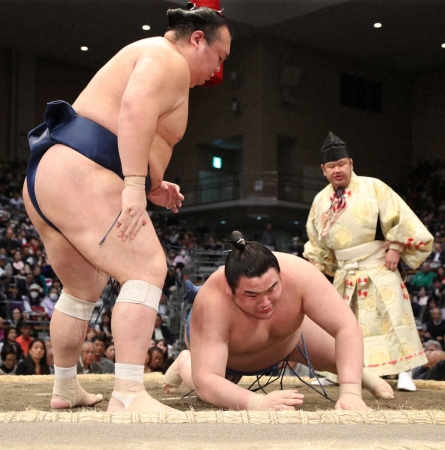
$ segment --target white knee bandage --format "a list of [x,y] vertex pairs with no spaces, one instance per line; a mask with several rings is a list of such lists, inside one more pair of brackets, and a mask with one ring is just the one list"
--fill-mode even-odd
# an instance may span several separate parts
[[77,298],[62,291],[62,292],[55,306],[56,310],[69,316],[80,319],[88,322],[91,318],[92,312],[95,306],[94,303],[84,301]]
[[147,282],[139,280],[127,280],[122,286],[116,302],[131,303],[135,303],[143,305],[152,309],[158,312],[158,308],[162,290],[157,287],[152,285]]

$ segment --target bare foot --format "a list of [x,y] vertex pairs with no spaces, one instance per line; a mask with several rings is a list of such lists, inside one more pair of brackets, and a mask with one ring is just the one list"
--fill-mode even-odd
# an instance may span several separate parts
[[51,399],[50,406],[55,409],[62,409],[71,408],[77,406],[93,406],[103,400],[103,396],[100,394],[92,394],[88,393],[82,389],[83,393],[82,398],[77,400],[75,403],[71,404],[68,401],[57,395],[53,395]]
[[392,388],[386,381],[375,374],[364,368],[363,373],[363,387],[369,391],[373,394],[375,398],[382,399],[394,399],[394,392]]
[[394,399],[394,392],[391,386],[384,380],[380,378],[379,380],[373,387],[370,391],[374,396],[375,398],[382,399]]
[[134,395],[126,409],[124,403],[116,398],[114,394],[111,397],[107,410],[109,412],[178,412],[178,410],[172,408],[165,405],[154,399],[143,389],[132,395]]
[[51,408],[60,409],[70,408],[78,406],[92,406],[103,400],[103,396],[100,394],[92,394],[88,393],[82,388],[78,382],[77,377],[66,379],[55,379],[52,398],[50,404]]
[[164,376],[162,387],[165,393],[171,394],[177,392],[179,387],[182,383],[182,379],[179,373],[180,369],[180,362],[183,358],[183,353],[182,351],[170,366]]

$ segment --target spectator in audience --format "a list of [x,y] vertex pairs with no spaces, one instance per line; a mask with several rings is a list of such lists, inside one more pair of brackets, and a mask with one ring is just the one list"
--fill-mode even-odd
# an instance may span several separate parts
[[97,335],[96,329],[88,327],[85,338],[85,340],[90,341],[91,341],[93,337]]
[[95,331],[97,335],[102,336],[106,338],[106,340],[111,340],[112,338],[111,321],[111,311],[105,311],[103,312],[99,322],[95,325]]
[[151,373],[152,371],[150,365],[151,365],[152,355],[150,350],[154,347],[150,347],[147,352],[145,359],[144,366],[144,373]]
[[49,295],[44,297],[40,304],[44,309],[46,315],[50,320],[55,310],[55,305],[57,301],[59,298],[59,293],[57,289],[52,287],[50,290]]
[[424,379],[427,380],[441,381],[445,381],[445,352],[441,350],[436,350],[430,353],[429,359],[431,362],[431,368],[425,375]]
[[430,265],[428,262],[424,262],[421,267],[421,271],[416,272],[411,282],[411,285],[416,288],[424,287],[427,289],[431,288],[433,280],[436,275],[436,273],[430,269]]
[[425,342],[424,341],[423,347],[426,353],[438,350],[442,350],[442,345],[439,341],[431,339]]
[[37,259],[33,254],[31,250],[31,247],[29,243],[25,243],[21,248],[22,258],[21,258],[25,265],[26,265],[32,270],[31,268],[37,263]]
[[46,253],[42,253],[39,258],[37,264],[41,269],[41,273],[45,278],[54,279],[56,276],[54,271],[52,268],[51,264],[50,264],[47,256]]
[[426,291],[425,285],[424,287],[423,285],[415,296],[414,294],[414,301],[423,308],[423,307],[427,305],[428,299],[429,301],[430,296]]
[[426,305],[422,307],[422,309],[419,318],[421,322],[425,324],[431,320],[432,318],[431,314],[432,310],[438,307],[437,299],[433,296],[429,297]]
[[162,295],[160,299],[160,303],[158,309],[158,314],[161,315],[162,320],[165,325],[168,326],[170,322],[171,311],[170,310],[170,306],[165,295]]
[[2,348],[1,353],[0,375],[15,375],[18,359],[15,348],[11,345],[7,345]]
[[8,260],[7,259],[6,255],[2,254],[0,254],[0,276],[2,276],[4,274],[12,275],[12,267],[10,263],[6,261]]
[[98,363],[94,361],[96,352],[94,345],[91,341],[85,341],[82,346],[81,353],[79,360],[77,364],[77,374],[98,374],[103,373],[102,369]]
[[437,270],[439,267],[443,267],[445,264],[445,251],[442,246],[443,245],[439,242],[435,241],[434,244],[432,253],[429,256],[426,261],[430,264],[430,268],[433,270]]
[[162,339],[166,339],[169,344],[174,344],[175,340],[176,340],[169,328],[167,326],[163,325],[163,321],[162,317],[158,312],[155,322],[155,324],[152,338],[156,341],[158,341]]
[[115,373],[115,364],[105,357],[106,343],[107,342],[105,336],[95,336],[92,340],[94,345],[95,353],[95,357],[94,359],[96,363],[98,363],[102,370],[102,373]]
[[439,267],[437,270],[437,278],[440,279],[441,282],[444,287],[445,285],[445,267]]
[[48,286],[46,282],[46,278],[42,275],[41,271],[41,267],[37,264],[32,268],[33,282],[33,283],[38,284],[43,290],[44,295],[46,296],[49,294],[49,290]]
[[12,275],[24,278],[26,274],[31,272],[31,270],[28,264],[24,263],[22,260],[22,254],[20,250],[16,250],[13,254],[12,271]]
[[174,266],[174,261],[177,255],[176,251],[174,250],[170,250],[167,255],[167,263],[168,267]]
[[20,334],[16,339],[16,341],[20,346],[24,356],[28,355],[29,348],[31,343],[34,339],[32,335],[33,333],[33,329],[32,325],[28,322],[22,322],[21,326],[20,327]]
[[16,330],[13,326],[7,330],[6,336],[5,336],[0,343],[0,353],[4,347],[7,346],[12,346],[15,350],[15,352],[17,356],[17,360],[21,359],[23,353],[20,345],[16,341],[18,335]]
[[276,236],[271,223],[268,223],[261,237],[260,242],[268,248],[269,250],[274,251],[276,250],[277,243],[276,242]]
[[20,242],[22,249],[25,244],[28,244],[28,239],[25,228],[24,230],[22,227],[18,232],[17,239]]
[[173,362],[173,353],[172,355],[173,347],[169,345],[166,339],[162,339],[157,341],[156,342],[156,347],[160,348],[163,352],[164,356],[162,364],[163,373],[167,372],[166,371]]
[[107,345],[105,352],[105,356],[106,358],[114,363],[115,363],[115,348],[114,343],[110,342]]
[[25,319],[23,315],[22,310],[19,308],[14,308],[11,313],[12,317],[12,318],[10,322],[10,326],[11,328],[15,328],[17,330],[17,334],[20,334],[21,326]]
[[299,236],[295,236],[294,238],[293,236],[291,243],[290,243],[288,248],[288,252],[296,256],[302,257],[303,256],[304,248],[304,244],[302,241]]
[[19,241],[16,237],[15,235],[12,227],[7,227],[5,232],[5,236],[1,239],[0,240],[0,247],[5,248],[8,256],[9,255],[10,255],[12,251],[14,251],[19,248],[21,247],[21,245]]
[[23,318],[28,319],[30,314],[32,311],[29,297],[26,295],[21,295],[19,292],[19,288],[16,281],[12,281],[8,286],[8,293],[9,291],[8,299],[20,304],[20,308],[22,312]]
[[424,336],[429,339],[433,339],[438,341],[442,344],[442,350],[444,345],[445,327],[445,322],[442,317],[442,312],[440,308],[436,307],[431,310],[431,320],[426,323],[427,330]]
[[31,308],[33,306],[40,306],[42,302],[44,299],[44,292],[41,286],[36,283],[34,283],[29,286],[28,291],[28,296]]
[[437,300],[441,305],[443,302],[444,293],[445,289],[445,285],[443,284],[442,283],[441,279],[438,275],[433,279],[432,294]]
[[148,353],[150,354],[150,361],[147,365],[147,372],[145,373],[152,372],[160,372],[165,373],[166,369],[164,367],[164,362],[165,356],[163,351],[159,348],[155,346],[148,349]]
[[18,363],[16,371],[16,375],[43,375],[50,374],[50,369],[46,357],[46,350],[45,343],[40,339],[34,339],[31,343],[29,347],[29,353],[23,360]]
[[173,264],[177,268],[179,264],[183,264],[183,268],[186,270],[190,270],[191,268],[192,261],[190,256],[185,248],[181,248],[179,252],[174,259]]
[[440,342],[434,340],[430,340],[424,343],[425,354],[426,354],[428,361],[425,365],[419,367],[413,370],[413,379],[425,379],[426,376],[430,371],[436,364],[444,359],[445,354],[442,350],[442,346]]
[[217,251],[217,252],[222,250],[222,246],[221,242],[216,242],[213,236],[208,236],[207,241],[203,244],[202,248],[207,251]]
[[13,210],[23,210],[24,208],[24,204],[23,199],[19,192],[14,192],[12,197],[9,202],[10,206]]
[[0,342],[0,352],[4,346],[7,345],[11,345],[16,349],[17,357],[20,359],[22,356],[22,349],[19,344],[16,340],[18,336],[17,331],[14,327],[11,327],[6,330],[6,335]]
[[[18,290],[18,293],[21,297],[26,296],[29,300],[30,296],[30,289],[31,285],[36,284],[34,281],[34,277],[32,273],[30,272],[31,273],[27,273],[24,277],[16,276],[15,277],[16,282]],[[43,292],[43,288],[42,291],[40,292]]]

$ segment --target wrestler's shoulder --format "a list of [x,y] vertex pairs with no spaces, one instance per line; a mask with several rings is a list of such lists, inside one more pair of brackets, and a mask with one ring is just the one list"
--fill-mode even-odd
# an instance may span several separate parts
[[149,56],[153,55],[160,56],[165,55],[166,57],[181,60],[183,59],[179,53],[171,43],[166,39],[162,37],[155,37],[151,38],[148,38],[136,41],[128,45],[121,50],[120,53],[134,53],[137,57],[142,56]]
[[288,275],[288,282],[293,282],[298,283],[302,278],[307,279],[313,276],[317,276],[321,273],[315,266],[305,259],[301,257],[291,254],[278,252],[274,252],[277,258],[280,265],[280,269],[283,275]]

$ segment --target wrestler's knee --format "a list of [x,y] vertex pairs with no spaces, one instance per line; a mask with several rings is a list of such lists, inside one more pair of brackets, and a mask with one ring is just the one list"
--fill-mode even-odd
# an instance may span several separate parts
[[91,317],[93,310],[95,306],[95,303],[85,301],[77,298],[71,295],[66,293],[62,289],[62,292],[55,306],[56,310],[66,315],[85,321],[89,321]]
[[145,281],[139,280],[127,280],[122,286],[116,302],[125,303],[132,303],[139,304],[151,308],[157,312],[162,291],[161,289]]

